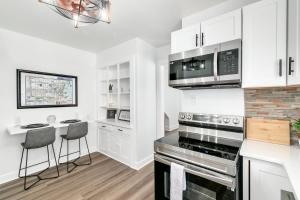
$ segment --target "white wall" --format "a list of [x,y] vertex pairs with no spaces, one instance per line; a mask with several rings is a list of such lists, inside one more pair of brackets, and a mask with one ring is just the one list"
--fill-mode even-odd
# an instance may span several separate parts
[[183,18],[182,21],[182,27],[187,27],[191,25],[196,24],[207,19],[229,12],[242,7],[249,4],[260,0],[227,0],[227,1],[202,11],[189,16]]
[[201,90],[187,90],[183,92],[182,99],[182,111],[188,112],[212,114],[236,115],[240,115],[244,116],[244,93],[243,89],[205,89]]
[[[41,122],[45,122],[48,115],[52,114],[56,115],[58,120],[73,118],[78,116],[83,118],[92,120],[95,115],[94,111],[95,95],[95,74],[94,70],[95,62],[95,55],[90,53],[58,44],[35,38],[6,30],[0,29],[0,83],[1,87],[0,110],[0,158],[1,162],[0,173],[0,183],[11,179],[16,178],[21,154],[21,147],[20,143],[24,141],[25,135],[18,135],[12,136],[7,133],[6,128],[15,124],[16,118],[21,118],[23,123]],[[50,108],[36,109],[16,110],[16,70],[17,68],[78,76],[79,106],[67,108]],[[46,151],[43,149],[30,152],[29,157],[31,163],[46,160]],[[96,151],[96,138],[95,125],[91,123],[88,139],[91,150]],[[58,154],[60,139],[57,132],[57,136],[55,144],[56,152]],[[59,129],[58,132],[65,132],[67,129]],[[82,145],[83,149],[86,146]]]
[[169,65],[168,61],[168,57],[170,53],[170,45],[167,45],[156,49],[157,71],[157,122],[158,126],[157,133],[157,138],[163,137],[165,129],[164,124],[165,126],[164,114],[168,115],[169,120],[169,124],[167,124],[168,130],[172,130],[178,128],[178,114],[181,109],[181,95],[182,91],[172,88],[168,86],[169,77],[168,70]]

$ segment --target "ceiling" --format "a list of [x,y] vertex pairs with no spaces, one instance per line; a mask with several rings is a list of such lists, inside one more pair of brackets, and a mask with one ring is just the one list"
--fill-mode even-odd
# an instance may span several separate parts
[[170,32],[179,29],[181,25],[181,18],[223,2],[226,0],[112,0],[112,24],[99,23],[75,29],[71,21],[60,16],[54,12],[45,5],[38,2],[38,0],[4,0],[0,2],[1,11],[0,14],[0,27],[58,43],[93,52],[97,52],[133,38],[139,37],[157,47],[167,44],[170,40]]

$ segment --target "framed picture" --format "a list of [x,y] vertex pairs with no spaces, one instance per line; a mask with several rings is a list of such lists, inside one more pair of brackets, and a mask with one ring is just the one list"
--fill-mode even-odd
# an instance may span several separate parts
[[78,98],[77,77],[68,75],[57,74],[42,72],[33,71],[17,69],[17,109],[39,108],[62,107],[74,107],[78,106]]
[[120,110],[119,113],[118,120],[125,121],[131,122],[130,121],[130,110]]
[[107,112],[107,119],[115,119],[117,111],[116,109],[108,109]]

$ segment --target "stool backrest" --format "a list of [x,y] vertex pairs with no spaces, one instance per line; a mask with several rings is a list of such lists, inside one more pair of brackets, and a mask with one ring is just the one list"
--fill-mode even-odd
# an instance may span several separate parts
[[26,137],[24,145],[25,148],[38,148],[42,147],[47,146],[54,143],[55,139],[55,128],[53,127],[49,127],[45,128],[42,128],[30,130],[27,131]]
[[70,140],[78,139],[86,136],[88,132],[88,123],[86,122],[81,122],[79,123],[74,123],[69,125],[67,134],[66,138]]

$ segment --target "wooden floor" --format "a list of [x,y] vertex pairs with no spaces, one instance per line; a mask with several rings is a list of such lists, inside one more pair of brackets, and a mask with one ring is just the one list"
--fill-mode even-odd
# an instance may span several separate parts
[[[128,199],[133,200],[154,200],[154,183],[153,162],[139,171],[136,171],[118,162],[99,153],[92,153],[93,164],[89,166],[78,167],[71,173],[66,173],[66,166],[64,165],[60,166],[59,168],[61,175],[59,178],[42,181],[27,191],[24,191],[23,186],[23,179],[19,179],[2,185],[0,185],[0,200],[8,199],[13,200],[21,199],[24,200],[32,200],[36,199],[45,200],[106,200],[115,200],[120,199],[124,200]],[[42,177],[54,175],[56,171],[52,168],[49,173],[45,173]],[[81,162],[87,161],[85,156]]]

